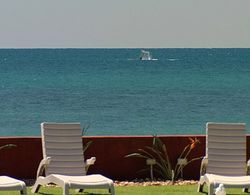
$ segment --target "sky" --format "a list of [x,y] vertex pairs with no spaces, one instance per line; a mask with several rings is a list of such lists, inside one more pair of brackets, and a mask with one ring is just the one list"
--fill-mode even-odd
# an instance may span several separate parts
[[0,0],[0,48],[250,48],[250,0],[131,0]]

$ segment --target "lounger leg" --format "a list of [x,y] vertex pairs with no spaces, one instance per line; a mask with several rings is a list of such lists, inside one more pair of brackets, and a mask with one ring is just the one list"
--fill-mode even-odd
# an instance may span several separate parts
[[31,192],[33,193],[37,193],[39,190],[41,186],[37,181],[32,188]]
[[208,188],[208,195],[213,195],[213,185],[210,185],[209,183]]
[[69,195],[69,188],[68,184],[65,184],[63,188],[63,195]]
[[27,195],[27,189],[25,188],[19,192],[21,193],[19,194],[23,195]]
[[110,185],[109,191],[111,195],[115,195],[115,190],[113,184],[111,187]]
[[203,188],[204,184],[201,184],[199,181],[198,186],[197,192],[203,192]]

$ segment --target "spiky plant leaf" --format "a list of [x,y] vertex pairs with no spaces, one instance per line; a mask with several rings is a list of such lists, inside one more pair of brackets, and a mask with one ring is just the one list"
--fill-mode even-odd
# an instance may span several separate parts
[[7,145],[0,146],[0,150],[14,147],[18,147],[14,144],[5,144]]
[[89,147],[92,143],[94,141],[88,141],[85,145],[84,143],[83,150],[84,154],[85,152]]
[[144,155],[141,153],[133,153],[125,156],[126,157],[136,157],[141,158],[148,159],[148,156]]

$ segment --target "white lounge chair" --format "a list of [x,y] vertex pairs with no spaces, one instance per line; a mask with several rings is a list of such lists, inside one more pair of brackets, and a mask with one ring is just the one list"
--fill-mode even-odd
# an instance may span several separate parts
[[[42,141],[43,155],[43,159],[40,164],[37,173],[37,179],[34,186],[33,185],[32,192],[34,193],[38,192],[40,186],[46,184],[53,183],[63,188],[63,195],[68,195],[71,188],[76,189],[88,189],[92,188],[108,189],[111,194],[114,195],[115,194],[114,185],[112,180],[99,174],[86,175],[85,165],[83,153],[82,137],[82,133],[80,123],[42,123],[41,126]],[[45,168],[45,177],[41,175]]]
[[206,183],[208,187],[208,195],[214,194],[214,189],[222,183],[225,187],[242,188],[248,189],[250,186],[250,176],[247,176],[246,149],[246,125],[243,123],[210,123],[212,122],[206,124],[206,155],[201,164],[201,175],[200,180],[198,186],[198,191],[202,192],[204,183]]
[[13,191],[15,190],[20,191],[20,194],[25,195],[27,195],[27,191],[26,186],[24,182],[13,178],[8,176],[0,176],[0,190],[3,191]]

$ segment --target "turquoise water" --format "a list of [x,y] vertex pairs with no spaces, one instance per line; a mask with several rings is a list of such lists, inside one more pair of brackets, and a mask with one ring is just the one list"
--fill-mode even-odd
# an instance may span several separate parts
[[0,49],[0,135],[40,135],[40,123],[44,121],[67,122],[79,122],[90,125],[86,135],[123,135],[168,134],[205,134],[204,126],[207,121],[224,122],[245,122],[250,126],[250,49],[150,49],[156,61],[139,61],[140,49]]

